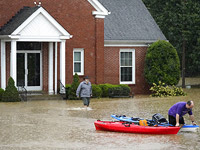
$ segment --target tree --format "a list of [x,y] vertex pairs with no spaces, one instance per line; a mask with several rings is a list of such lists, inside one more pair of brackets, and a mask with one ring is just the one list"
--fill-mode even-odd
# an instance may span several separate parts
[[16,86],[15,88],[15,84],[14,81],[12,77],[10,77],[8,81],[8,84],[5,90],[5,91],[2,96],[2,101],[7,102],[16,102],[20,101],[19,93],[18,92]]
[[158,41],[154,43],[148,48],[145,60],[145,67],[144,71],[145,75],[145,78],[152,87],[153,83],[158,84],[159,82],[160,81],[166,84],[167,85],[175,85],[179,82],[180,76],[180,64],[178,55],[175,48],[168,42],[159,40],[160,41]]
[[[185,51],[185,68],[186,76],[196,76],[200,75],[200,51],[199,53],[200,46],[199,42],[200,32],[200,4],[199,0],[162,0],[164,1],[156,0],[143,0],[143,1],[149,10],[166,37],[170,42],[177,50],[179,57],[179,58],[184,59],[184,49]],[[182,60],[182,65],[184,65],[184,60]]]

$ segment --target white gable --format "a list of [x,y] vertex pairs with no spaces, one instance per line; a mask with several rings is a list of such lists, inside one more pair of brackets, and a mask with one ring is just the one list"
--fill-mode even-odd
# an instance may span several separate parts
[[40,14],[31,21],[28,25],[23,28],[24,29],[19,32],[19,34],[22,36],[60,36],[64,35],[50,22],[49,21],[45,16],[44,18],[44,15],[40,13]]
[[41,7],[35,12],[25,21],[11,34],[11,36],[15,36],[15,35],[19,36],[19,41],[58,41],[72,38],[72,35],[69,34],[53,17],[45,10]]

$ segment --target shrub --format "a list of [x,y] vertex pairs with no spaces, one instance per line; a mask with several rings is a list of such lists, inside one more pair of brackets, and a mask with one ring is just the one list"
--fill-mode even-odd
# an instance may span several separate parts
[[178,55],[176,50],[169,42],[158,40],[160,41],[158,41],[154,43],[148,48],[145,60],[145,65],[144,72],[145,78],[152,87],[153,83],[158,84],[159,81],[166,83],[168,85],[175,85],[179,82],[180,76],[180,63]]
[[102,92],[102,97],[109,97],[108,91],[110,87],[111,88],[115,85],[109,84],[100,84],[99,87],[101,88]]
[[16,86],[15,88],[15,84],[14,81],[12,77],[10,77],[8,81],[8,84],[5,91],[2,96],[2,101],[5,102],[16,102],[20,101],[19,93],[18,92]]
[[123,91],[123,95],[128,96],[130,95],[131,89],[128,85],[126,85],[120,84],[119,86],[121,87]]
[[100,98],[102,95],[102,89],[98,86],[100,85],[92,84],[92,97],[96,98]]
[[154,83],[152,84],[154,85],[150,88],[150,92],[151,90],[152,92],[151,96],[154,97],[160,97],[175,96],[185,96],[186,94],[181,87],[177,87],[173,85],[174,86],[165,86],[165,83],[162,83],[160,80],[158,84],[158,85]]
[[2,96],[4,92],[4,90],[0,88],[0,102],[2,100]]
[[127,85],[117,85],[113,86],[113,87],[109,89],[109,97],[130,97],[130,87]]
[[77,72],[73,77],[73,81],[70,88],[69,89],[68,95],[69,97],[67,98],[72,99],[76,100],[80,98],[77,98],[76,93],[76,91],[80,83],[79,80],[79,75],[78,77]]
[[71,84],[67,84],[65,85],[66,93],[66,99],[70,98],[69,97],[69,89],[71,88]]

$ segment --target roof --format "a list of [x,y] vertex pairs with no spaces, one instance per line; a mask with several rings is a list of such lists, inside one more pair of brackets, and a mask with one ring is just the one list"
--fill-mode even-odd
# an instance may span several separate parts
[[3,26],[0,29],[0,35],[9,35],[13,33],[27,18],[31,16],[34,12],[40,8],[41,7],[35,6],[37,7],[24,7],[14,16]]
[[108,9],[111,13],[104,19],[104,39],[107,40],[143,40],[147,41],[162,40],[166,40],[166,38],[160,29],[151,15],[142,1],[143,0],[99,0],[104,7]]

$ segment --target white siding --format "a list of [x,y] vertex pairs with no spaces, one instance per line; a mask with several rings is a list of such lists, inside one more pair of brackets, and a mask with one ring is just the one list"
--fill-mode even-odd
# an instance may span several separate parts
[[44,15],[40,13],[40,14],[31,21],[20,33],[21,36],[45,36],[43,37],[50,36],[61,36],[62,34],[63,33],[59,32],[57,28],[51,23],[49,21]]

